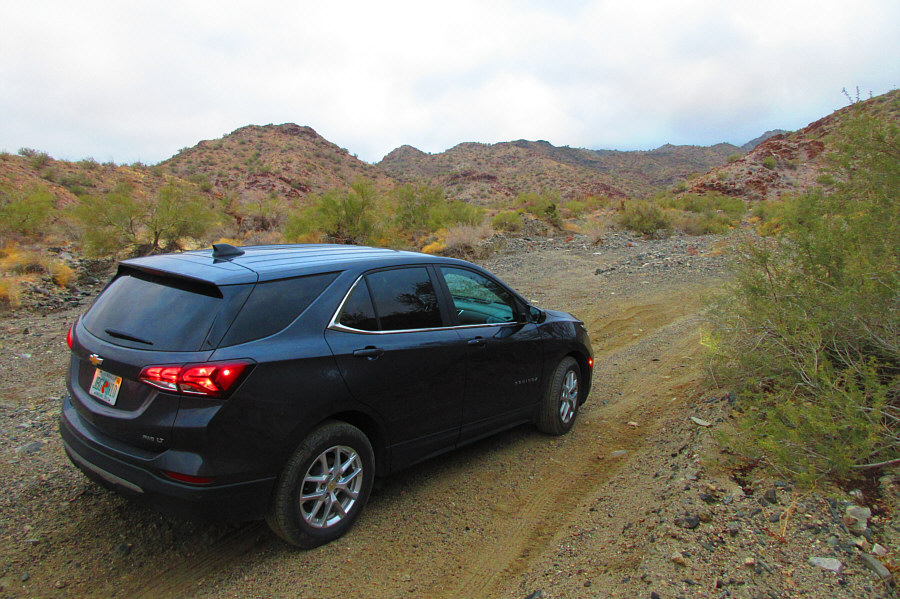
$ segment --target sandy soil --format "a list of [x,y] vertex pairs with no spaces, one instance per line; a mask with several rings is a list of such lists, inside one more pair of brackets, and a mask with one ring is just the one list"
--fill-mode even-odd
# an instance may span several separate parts
[[[865,551],[829,514],[835,510],[820,495],[796,492],[789,482],[778,482],[768,506],[759,499],[774,483],[769,479],[742,479],[704,464],[700,455],[719,451],[710,432],[729,421],[730,403],[705,378],[706,358],[699,339],[704,301],[727,277],[717,239],[695,239],[658,242],[611,238],[605,245],[592,246],[578,240],[520,240],[484,264],[540,306],[569,310],[586,321],[596,350],[593,390],[571,434],[549,438],[526,425],[415,467],[383,481],[353,530],[341,540],[309,552],[297,551],[279,540],[261,523],[223,526],[180,521],[138,507],[86,480],[65,458],[54,427],[67,359],[64,331],[84,306],[50,313],[22,312],[0,320],[3,379],[0,383],[0,485],[0,597],[432,597],[436,598],[639,597],[881,597],[893,591],[854,555]],[[874,542],[887,543],[896,528],[885,504],[897,487],[887,480],[873,512]],[[809,556],[834,556],[844,560],[841,574],[809,564]],[[681,526],[689,515],[699,515],[698,526]],[[705,420],[708,428],[690,422],[691,415]]]

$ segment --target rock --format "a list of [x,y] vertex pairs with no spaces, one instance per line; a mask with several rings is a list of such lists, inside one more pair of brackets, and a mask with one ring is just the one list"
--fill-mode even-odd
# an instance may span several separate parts
[[845,511],[842,521],[853,534],[858,535],[862,535],[868,527],[868,520],[871,516],[871,510],[867,507],[851,505]]
[[872,553],[878,557],[882,557],[887,554],[887,549],[879,543],[875,543],[872,549]]
[[540,599],[544,596],[541,590],[536,590],[527,596],[525,599]]
[[114,550],[116,554],[120,556],[124,556],[128,555],[131,551],[133,546],[131,543],[122,543],[117,545]]
[[636,422],[634,421],[630,421],[626,424],[629,426],[633,427],[637,427],[640,425]]
[[38,452],[43,446],[43,442],[39,441],[34,441],[18,447],[16,448],[15,452],[17,456],[28,455]]
[[704,427],[708,427],[712,426],[712,423],[702,419],[695,417],[692,416],[690,419],[693,423],[699,426]]
[[686,566],[687,562],[685,558],[680,551],[676,551],[671,554],[670,559],[673,563],[682,566]]
[[691,530],[695,529],[699,526],[700,522],[700,518],[698,516],[689,514],[687,515],[678,517],[674,520],[674,524],[682,528]]
[[777,493],[775,488],[771,488],[766,490],[763,496],[769,503],[774,504],[778,503]]
[[620,457],[626,454],[627,454],[627,450],[616,450],[611,453],[611,457]]
[[811,565],[837,573],[840,573],[843,569],[843,565],[841,561],[835,558],[819,557],[812,557],[808,560]]
[[879,576],[883,581],[891,581],[893,577],[891,572],[876,558],[869,554],[860,554],[861,559],[865,565]]
[[743,563],[744,567],[753,568],[756,566],[756,559],[752,557],[748,557],[744,559]]

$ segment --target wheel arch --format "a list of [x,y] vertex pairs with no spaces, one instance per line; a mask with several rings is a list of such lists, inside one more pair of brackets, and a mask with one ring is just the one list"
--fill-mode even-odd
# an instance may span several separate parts
[[333,420],[345,422],[359,429],[369,440],[375,456],[375,473],[379,476],[385,475],[389,470],[389,463],[386,448],[386,436],[380,425],[372,416],[361,411],[353,410],[348,410],[333,414],[322,420],[322,422]]
[[563,357],[571,357],[575,359],[581,372],[582,383],[587,383],[580,385],[580,392],[581,396],[579,400],[579,404],[585,403],[590,392],[593,374],[592,369],[592,358],[577,350],[573,350]]

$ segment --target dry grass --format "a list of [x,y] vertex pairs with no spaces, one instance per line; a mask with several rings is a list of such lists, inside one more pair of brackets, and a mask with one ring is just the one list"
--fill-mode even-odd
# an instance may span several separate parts
[[68,287],[73,283],[75,276],[75,271],[69,266],[63,262],[54,262],[50,264],[50,273],[52,279],[56,285],[63,288]]

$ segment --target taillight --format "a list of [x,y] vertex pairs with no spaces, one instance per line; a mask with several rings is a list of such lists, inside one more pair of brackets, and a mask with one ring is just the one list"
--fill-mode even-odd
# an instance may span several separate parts
[[72,329],[74,328],[74,324],[73,324],[68,331],[66,337],[66,343],[70,350],[73,348],[73,338]]
[[225,398],[249,370],[254,362],[247,360],[241,360],[222,363],[148,366],[141,371],[138,379],[153,386],[169,391],[174,391],[186,394],[218,398]]
[[591,370],[593,369],[593,358],[588,358],[588,363],[590,371]]

